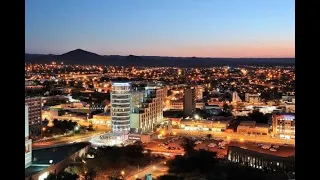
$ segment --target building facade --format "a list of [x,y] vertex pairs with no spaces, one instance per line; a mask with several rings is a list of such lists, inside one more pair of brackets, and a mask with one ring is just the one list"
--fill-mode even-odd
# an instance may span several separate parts
[[203,99],[203,95],[204,89],[202,86],[199,85],[195,87],[195,92],[196,90],[195,94],[196,92],[196,100],[202,100]]
[[237,92],[236,91],[232,93],[232,103],[235,103],[242,102],[242,101]]
[[193,87],[189,87],[184,90],[184,99],[183,104],[184,116],[193,116],[195,114],[196,110],[196,95],[195,88]]
[[29,137],[29,120],[28,113],[29,109],[27,105],[25,105],[25,168],[27,168],[31,165],[32,159],[32,141]]
[[261,101],[261,99],[259,94],[255,94],[245,93],[245,101],[249,103],[260,103]]
[[267,169],[272,171],[283,172],[295,172],[295,161],[294,157],[283,157],[260,153],[259,152],[253,151],[247,149],[243,149],[239,147],[235,146],[229,146],[228,149],[227,155],[227,159],[232,162],[255,168],[262,169]]
[[282,139],[295,139],[295,115],[293,114],[274,114],[272,117],[272,127],[273,131],[272,131],[274,136],[279,137]]
[[129,83],[112,83],[112,90],[110,96],[111,94],[110,100],[111,98],[111,114],[112,132],[121,134],[124,133],[124,134],[129,133],[130,129],[130,122],[131,102],[131,96],[130,92],[131,88],[131,84]]
[[237,133],[241,134],[256,135],[268,135],[269,133],[269,125],[267,124],[258,124],[254,121],[244,121],[240,123],[237,128]]
[[147,86],[145,89],[145,93],[141,103],[141,106],[137,106],[132,109],[130,124],[130,126],[133,132],[138,133],[152,132],[155,124],[161,122],[163,119],[163,109],[164,105],[163,104],[164,94],[163,89],[162,87],[154,86]]
[[31,98],[25,98],[25,103],[28,107],[28,113],[29,129],[30,135],[32,138],[37,137],[41,135],[41,124],[42,120],[41,115],[41,98],[39,97],[33,97]]

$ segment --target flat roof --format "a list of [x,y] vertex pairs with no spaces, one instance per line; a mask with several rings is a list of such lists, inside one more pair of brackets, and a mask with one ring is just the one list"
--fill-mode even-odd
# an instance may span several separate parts
[[[83,148],[91,144],[87,142],[81,142],[81,143],[66,145],[53,147],[40,149],[34,150],[32,152],[32,165],[29,167],[25,169],[25,177],[28,177],[41,171],[46,168],[50,166],[50,165],[49,161],[52,160],[54,164],[58,163]],[[34,160],[33,162],[34,158],[36,158],[35,161]]]

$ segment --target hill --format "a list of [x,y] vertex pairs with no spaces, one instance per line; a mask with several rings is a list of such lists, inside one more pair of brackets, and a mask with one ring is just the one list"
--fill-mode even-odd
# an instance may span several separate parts
[[56,55],[48,54],[50,55],[32,54],[25,54],[25,62],[30,63],[50,63],[54,61],[58,63],[63,62],[66,64],[94,65],[121,66],[132,66],[167,67],[209,67],[225,65],[233,66],[240,65],[264,65],[268,66],[285,65],[295,65],[295,58],[216,58],[180,57],[171,57],[149,56],[139,56],[131,55],[127,56],[113,55],[100,55],[80,49],[77,49],[72,51],[65,53],[61,55]]

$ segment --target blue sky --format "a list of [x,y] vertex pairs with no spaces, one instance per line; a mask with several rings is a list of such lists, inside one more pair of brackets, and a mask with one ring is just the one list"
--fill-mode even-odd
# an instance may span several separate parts
[[295,25],[294,0],[288,0],[90,0],[26,0],[26,14],[25,45],[26,53],[47,53],[60,54],[79,48],[104,55],[116,54],[123,55],[133,54],[138,55],[181,56],[216,57],[294,57]]

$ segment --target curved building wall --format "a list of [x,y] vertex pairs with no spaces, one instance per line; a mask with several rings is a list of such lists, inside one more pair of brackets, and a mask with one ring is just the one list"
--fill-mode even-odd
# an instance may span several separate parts
[[129,132],[130,130],[130,122],[131,102],[131,94],[130,96],[131,84],[129,83],[112,83],[111,100],[111,115],[112,129],[114,133],[120,132],[118,133]]

